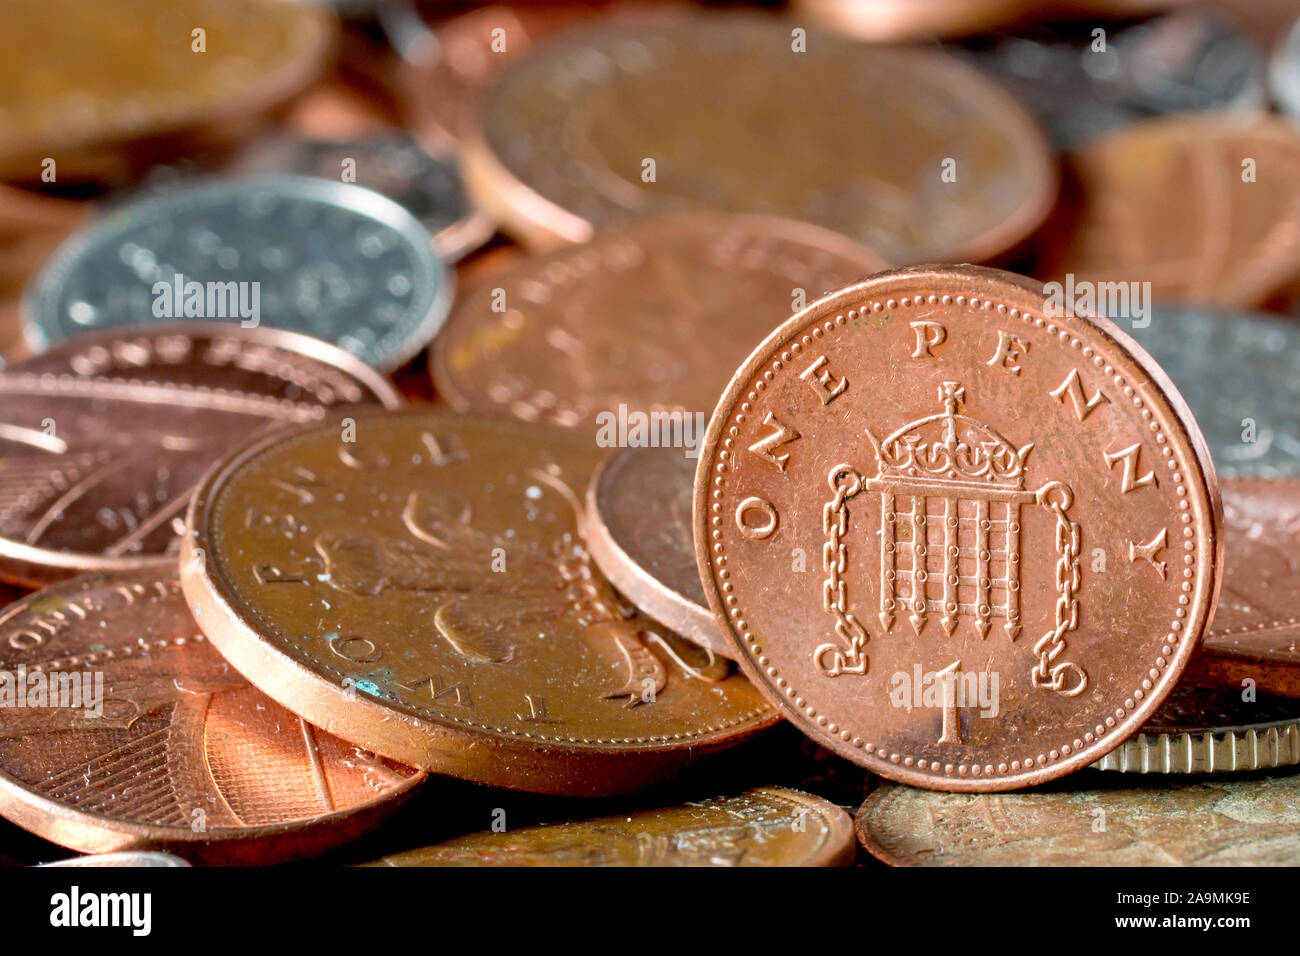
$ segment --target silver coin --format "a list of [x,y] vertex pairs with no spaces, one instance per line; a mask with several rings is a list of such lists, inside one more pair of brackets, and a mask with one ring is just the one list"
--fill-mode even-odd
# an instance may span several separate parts
[[247,174],[297,174],[355,183],[390,198],[417,218],[433,236],[434,249],[448,262],[455,262],[490,238],[495,228],[490,218],[471,204],[464,190],[455,155],[430,155],[405,133],[396,131],[365,139],[349,140],[319,140],[281,134],[260,139],[241,150],[229,166],[232,172]]
[[122,851],[109,853],[85,855],[38,865],[43,868],[54,867],[150,867],[188,867],[192,865],[182,858],[173,854],[159,851]]
[[1300,19],[1298,19],[1289,30],[1284,41],[1277,46],[1271,58],[1268,77],[1271,96],[1280,110],[1291,118],[1300,120]]
[[1038,119],[1054,145],[1069,149],[1110,129],[1163,114],[1206,110],[1261,109],[1267,104],[1264,58],[1254,42],[1235,28],[1226,17],[1212,10],[1188,8],[1125,26],[1103,27],[1092,21],[1063,24],[1019,34],[996,34],[957,45],[953,49],[1009,88]]
[[1275,478],[1300,476],[1300,324],[1257,314],[1210,310],[1205,308],[1159,306],[1153,309],[1148,327],[1130,329],[1130,333],[1166,371],[1190,407],[1205,436],[1219,477],[1248,476]]
[[79,332],[155,320],[196,319],[267,326],[301,332],[335,344],[379,369],[391,369],[410,359],[433,338],[445,319],[452,299],[453,278],[431,246],[431,235],[411,214],[390,199],[358,185],[307,177],[278,176],[222,179],[162,191],[116,209],[64,242],[28,286],[22,307],[25,338],[36,352]]

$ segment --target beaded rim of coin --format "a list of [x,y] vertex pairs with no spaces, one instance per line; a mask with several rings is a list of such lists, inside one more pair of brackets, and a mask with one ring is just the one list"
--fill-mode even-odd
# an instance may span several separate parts
[[[121,326],[88,333],[57,343],[53,349],[32,359],[45,362],[66,353],[76,353],[143,335],[152,338],[174,335],[231,338],[253,345],[285,350],[337,370],[354,379],[384,408],[395,409],[404,405],[403,399],[384,377],[355,356],[333,345],[300,333],[266,327],[244,329],[237,325],[216,325],[212,323],[160,321],[139,326]],[[19,567],[51,569],[63,576],[84,571],[120,571],[175,563],[175,556],[166,554],[137,557],[109,557],[104,555],[51,549],[0,537],[0,561],[13,562]],[[12,365],[0,372],[0,379],[23,374],[25,362]]]
[[[434,251],[428,231],[404,207],[370,189],[353,184],[302,176],[280,175],[207,180],[188,186],[165,190],[116,209],[64,241],[26,288],[21,304],[25,338],[36,353],[69,336],[59,331],[62,322],[55,315],[65,278],[90,256],[103,253],[105,246],[147,223],[185,217],[196,209],[218,208],[247,198],[254,190],[263,190],[286,202],[306,202],[342,210],[392,229],[411,252],[415,268],[412,299],[419,307],[408,313],[394,347],[381,349],[374,345],[359,357],[383,372],[399,367],[417,354],[433,339],[447,317],[454,295],[454,274]],[[304,329],[285,330],[306,335]]]
[[[712,613],[705,604],[696,602],[663,582],[628,552],[619,534],[611,527],[606,515],[620,470],[635,466],[641,448],[624,448],[607,458],[595,472],[587,492],[585,538],[592,557],[606,577],[644,612],[680,634],[714,653],[730,658],[734,651],[719,631]],[[694,559],[688,529],[683,539],[684,553]]]
[[[479,121],[461,143],[463,179],[472,198],[489,211],[501,227],[529,247],[541,251],[590,240],[598,230],[613,223],[594,224],[533,187],[515,170],[511,169],[490,143],[484,115],[491,107],[496,90],[562,42],[573,42],[590,30],[603,38],[619,24],[633,37],[641,26],[673,30],[689,35],[710,24],[740,26],[769,23],[779,35],[788,20],[765,13],[677,13],[643,9],[615,19],[608,18],[542,38],[518,61],[510,64],[483,98]],[[967,64],[938,50],[917,49],[882,54],[915,58],[914,72],[935,81],[946,80],[948,92],[960,92],[1007,126],[1014,127],[1016,154],[1035,163],[1035,174],[1023,177],[1032,186],[1016,207],[951,249],[928,249],[916,258],[943,258],[956,261],[990,260],[1018,247],[1042,225],[1055,203],[1061,179],[1051,150],[1038,124],[1004,88]],[[884,50],[831,32],[826,34],[834,43],[860,46],[863,51]],[[648,215],[669,210],[624,210],[629,214]],[[791,216],[788,210],[765,210],[778,215]],[[849,236],[853,240],[873,245],[860,236]],[[752,208],[736,212],[766,211]]]
[[[428,775],[409,767],[401,768],[407,775],[385,792],[372,791],[367,801],[316,816],[278,822],[197,829],[188,822],[155,824],[123,817],[44,793],[0,767],[0,810],[5,818],[46,840],[89,854],[149,849],[179,854],[197,862],[232,863],[274,862],[315,855],[368,832],[417,791]],[[168,579],[176,591],[159,598],[175,605],[162,613],[171,617],[188,613],[173,570],[161,576],[145,571],[88,573],[34,592],[0,612],[0,629],[11,627],[25,615],[60,614],[59,602],[83,610],[74,600],[96,590],[120,594],[135,586],[163,588]],[[98,653],[105,659],[124,656],[120,647],[59,659],[72,668],[89,666]],[[306,741],[306,728],[301,736],[286,730],[286,736],[317,752],[318,743]],[[169,736],[167,746],[201,746],[201,742],[179,736],[179,745]],[[75,628],[86,617],[70,613],[67,618]],[[172,677],[180,693],[190,693],[181,686],[182,674]],[[196,752],[190,759],[205,766],[205,756]],[[213,659],[225,667],[214,647],[209,649]],[[78,638],[91,648],[90,634],[81,634]],[[188,638],[179,635],[171,644],[184,645]],[[125,618],[131,612],[121,607],[116,611]],[[6,711],[0,711],[1,724]]]
[[1036,785],[1089,765],[1140,729],[1172,688],[1192,657],[1219,595],[1224,559],[1223,508],[1209,450],[1190,410],[1171,381],[1138,344],[1110,320],[1092,314],[1060,317],[1060,340],[1084,344],[1066,328],[1082,329],[1100,343],[1094,361],[1127,363],[1128,369],[1113,369],[1156,387],[1135,389],[1134,401],[1164,405],[1169,414],[1171,441],[1181,446],[1186,472],[1187,505],[1201,529],[1195,544],[1196,585],[1190,608],[1177,610],[1179,636],[1159,651],[1159,682],[1137,690],[1098,727],[1047,756],[998,764],[975,765],[970,776],[935,760],[932,773],[910,756],[886,753],[807,702],[763,652],[759,642],[774,643],[755,631],[736,595],[723,542],[710,543],[720,532],[712,526],[722,505],[709,502],[710,487],[723,484],[712,472],[724,470],[737,413],[743,418],[757,392],[805,346],[832,335],[860,312],[873,315],[927,303],[995,314],[1046,327],[1046,320],[1035,315],[1044,297],[1041,286],[1029,279],[999,270],[967,265],[927,265],[881,273],[816,301],[774,330],[738,370],[719,401],[702,446],[694,485],[693,528],[697,561],[709,603],[719,627],[734,644],[741,669],[787,719],[807,735],[843,757],[898,782],[924,788],[984,793]]
[[[631,792],[664,778],[696,758],[740,744],[776,723],[779,715],[755,692],[757,707],[724,721],[700,721],[704,726],[677,733],[663,733],[609,740],[549,734],[431,715],[418,716],[336,682],[261,635],[255,615],[242,607],[234,588],[217,569],[220,562],[209,539],[212,514],[223,490],[243,469],[284,446],[339,432],[332,424],[311,428],[287,428],[245,445],[214,466],[190,501],[180,556],[182,586],[191,610],[199,607],[204,631],[232,665],[285,707],[342,738],[406,764],[482,783],[541,793],[592,796]],[[434,424],[474,426],[495,431],[531,432],[584,449],[591,447],[569,431],[506,419],[453,413],[425,406],[368,416],[395,427],[400,416]],[[610,743],[635,745],[605,750]]]

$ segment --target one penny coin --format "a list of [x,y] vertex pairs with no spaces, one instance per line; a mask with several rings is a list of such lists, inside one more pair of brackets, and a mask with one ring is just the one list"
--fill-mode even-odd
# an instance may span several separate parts
[[1159,369],[1109,321],[1089,316],[1047,318],[1041,286],[1007,273],[970,266],[932,266],[881,274],[820,300],[777,329],[735,374],[710,423],[694,486],[693,535],[706,595],[744,670],[793,723],[824,746],[886,777],[939,790],[1002,790],[1039,783],[1092,763],[1137,730],[1174,686],[1198,643],[1215,600],[1222,559],[1221,514],[1215,473],[1191,415]]

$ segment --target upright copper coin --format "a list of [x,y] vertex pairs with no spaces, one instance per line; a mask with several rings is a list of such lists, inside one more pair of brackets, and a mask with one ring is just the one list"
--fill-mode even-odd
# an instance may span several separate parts
[[600,457],[599,450],[570,433],[509,421],[493,421],[415,409],[279,433],[243,448],[210,473],[191,506],[182,564],[183,584],[196,618],[217,647],[257,686],[301,716],[362,746],[426,769],[522,790],[583,795],[631,792],[674,773],[694,758],[742,741],[777,719],[760,694],[730,666],[623,607],[592,563],[580,534],[581,496]]
[[1300,480],[1236,479],[1224,482],[1223,497],[1226,520],[1226,554],[1223,587],[1213,623],[1189,669],[1188,679],[1204,684],[1250,688],[1294,698],[1300,697]]
[[310,726],[254,689],[208,644],[188,612],[174,571],[88,574],[35,593],[0,617],[0,814],[50,841],[90,854],[142,848],[166,850],[203,863],[262,863],[313,855],[360,835],[393,810],[425,777],[417,771],[374,756]]
[[887,41],[957,36],[984,31],[1022,18],[1033,6],[1025,0],[942,0],[919,3],[908,0],[794,0],[795,14],[806,14],[817,23],[864,40]]
[[34,586],[84,570],[119,570],[174,561],[181,518],[196,483],[215,459],[267,425],[321,420],[326,406],[362,403],[400,404],[400,399],[383,378],[340,349],[294,333],[201,322],[152,324],[77,337],[0,373],[0,578]]
[[624,448],[605,461],[594,476],[587,494],[587,543],[594,560],[610,581],[643,611],[704,648],[728,656],[733,653],[708,608],[695,559],[691,528],[692,488],[696,462],[677,448]]
[[1280,119],[1218,114],[1160,118],[1124,128],[1079,150],[1070,160],[1072,187],[1055,246],[1047,251],[1037,271],[1045,280],[1096,283],[1149,283],[1154,298],[1213,305],[1244,306],[1261,303],[1300,272],[1300,131]]
[[979,72],[938,52],[871,46],[764,15],[737,13],[603,21],[555,35],[505,72],[483,103],[481,133],[463,146],[467,188],[516,237],[537,248],[587,240],[596,229],[629,217],[699,207],[788,216],[834,229],[877,250],[895,265],[946,258],[959,261],[993,257],[1016,245],[1040,223],[1056,196],[1056,173],[1045,140],[1021,106]]
[[497,833],[481,833],[385,856],[367,866],[413,866],[726,867],[821,866],[847,865],[853,861],[856,849],[852,820],[844,810],[818,797],[779,787],[760,787],[735,796],[714,798],[673,807],[576,822],[528,827]]
[[41,181],[51,159],[60,183],[80,177],[110,178],[130,167],[192,149],[195,141],[227,141],[251,128],[263,115],[303,89],[322,70],[333,47],[337,24],[333,14],[315,5],[259,0],[134,0],[112,4],[82,3],[77,0],[15,0],[0,7],[0,177]]
[[1178,680],[1214,605],[1222,558],[1220,502],[1212,467],[1193,420],[1163,374],[1112,323],[1096,317],[1046,319],[1042,289],[1016,275],[968,266],[933,266],[878,275],[808,306],[773,333],[737,372],[711,420],[695,483],[693,534],[706,595],[744,670],[800,729],[825,746],[883,776],[920,786],[957,790],[1001,790],[1039,783],[1088,765],[1138,729]]
[[485,281],[458,302],[433,346],[432,372],[438,392],[459,409],[507,413],[522,418],[604,433],[602,444],[622,444],[631,421],[625,413],[660,411],[704,415],[712,408],[729,375],[757,343],[799,304],[884,267],[881,259],[869,250],[820,227],[774,218],[699,212],[639,221],[606,231],[584,245],[525,260]]
[[[878,859],[895,866],[1292,866],[1300,852],[1300,774],[1259,779],[1124,789],[1069,789],[1011,794],[963,794],[937,793],[886,784],[872,793],[855,816],[859,842]],[[1115,780],[1090,775],[1086,784]]]

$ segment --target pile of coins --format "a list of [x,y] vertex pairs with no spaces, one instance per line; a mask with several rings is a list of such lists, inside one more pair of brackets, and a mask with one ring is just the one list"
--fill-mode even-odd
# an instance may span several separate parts
[[446,4],[12,0],[0,21],[0,467],[0,812],[6,861],[51,861],[68,848],[109,865],[260,864],[304,859],[376,865],[1266,864],[1300,856],[1300,257],[1300,7],[1236,17],[1226,8],[1111,2],[804,0],[775,11],[665,3],[536,3],[449,10]]

